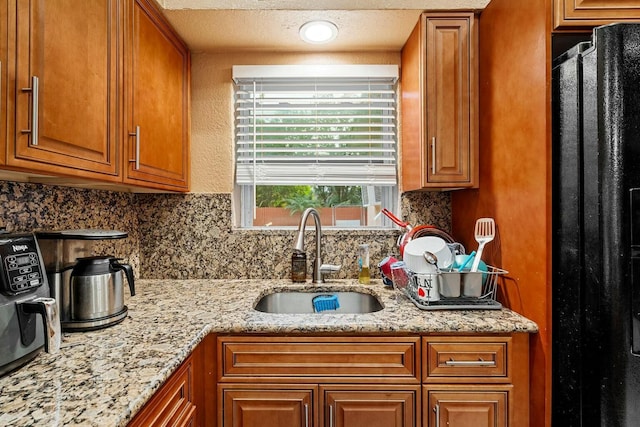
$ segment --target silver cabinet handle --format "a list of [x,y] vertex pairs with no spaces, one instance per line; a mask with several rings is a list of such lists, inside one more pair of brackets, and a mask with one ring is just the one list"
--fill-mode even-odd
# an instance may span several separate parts
[[435,175],[436,173],[436,136],[432,137],[432,174]]
[[129,162],[133,162],[135,163],[134,170],[139,170],[140,166],[140,126],[136,126],[136,129],[134,133],[129,133],[129,136],[135,136],[135,154],[134,159],[130,159]]
[[36,76],[32,76],[31,81],[31,88],[22,88],[23,92],[32,92],[31,129],[22,130],[21,133],[31,133],[31,138],[30,145],[34,146],[38,146],[38,142],[39,134],[38,136],[39,122],[39,78]]
[[334,422],[333,405],[329,405],[329,426],[332,427],[334,426]]
[[452,358],[444,363],[448,366],[496,366],[496,361],[494,360],[488,361],[482,360],[484,359],[480,358],[476,361],[472,360],[468,361],[457,361]]
[[436,417],[435,423],[435,427],[439,427],[440,425],[440,411],[439,404],[436,404],[433,410],[435,413],[435,419]]
[[304,405],[305,417],[305,427],[309,427],[309,405],[305,403]]

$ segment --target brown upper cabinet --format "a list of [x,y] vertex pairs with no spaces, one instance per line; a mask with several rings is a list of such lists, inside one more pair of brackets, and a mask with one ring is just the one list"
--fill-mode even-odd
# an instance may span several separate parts
[[124,182],[136,185],[156,184],[159,188],[188,190],[189,186],[189,121],[190,57],[187,48],[171,29],[149,0],[130,0],[127,14],[125,60],[125,128],[126,152]]
[[635,22],[640,21],[640,3],[636,0],[554,0],[554,30],[574,30],[587,29],[616,22]]
[[425,13],[421,17],[402,50],[402,190],[441,190],[463,188],[478,188],[478,115],[477,46],[478,40],[476,20],[473,13]]
[[165,190],[189,191],[189,80],[190,62],[188,49],[177,37],[150,0],[45,1],[37,0],[8,1],[6,17],[0,16],[8,24],[7,111],[1,120],[7,120],[4,168],[26,173],[66,177],[59,182],[82,183],[92,181]]
[[8,69],[7,65],[8,56],[7,52],[8,46],[8,41],[5,23],[7,24],[8,0],[0,0],[0,23],[3,26],[0,26],[0,165],[4,165],[6,161],[7,124],[7,93]]
[[15,60],[13,74],[9,78],[12,94],[9,98],[9,117],[15,117],[15,121],[8,124],[12,128],[8,142],[7,165],[17,168],[113,181],[117,179],[118,171],[117,122],[118,48],[118,6],[116,0],[97,2],[49,1],[10,1],[9,22],[15,22],[16,28],[9,36],[15,36],[15,44],[9,46],[16,49],[9,56]]

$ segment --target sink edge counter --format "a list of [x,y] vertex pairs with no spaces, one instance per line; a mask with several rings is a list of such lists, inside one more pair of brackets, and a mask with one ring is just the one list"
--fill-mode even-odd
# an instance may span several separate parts
[[[499,310],[421,311],[407,300],[397,301],[394,291],[382,286],[381,281],[372,281],[372,285],[359,285],[355,279],[329,282],[325,285],[293,284],[288,280],[140,280],[136,282],[136,296],[124,298],[129,310],[127,318],[120,324],[98,331],[65,333],[60,353],[52,355],[43,352],[24,367],[0,379],[0,425],[24,426],[31,425],[56,426],[60,425],[125,426],[208,333],[268,333],[275,334],[310,333],[367,334],[473,333],[537,333],[537,325],[525,317],[506,309]],[[272,314],[255,311],[253,307],[260,297],[274,291],[285,290],[322,290],[324,286],[347,291],[354,290],[377,295],[385,307],[381,311],[364,314]]]

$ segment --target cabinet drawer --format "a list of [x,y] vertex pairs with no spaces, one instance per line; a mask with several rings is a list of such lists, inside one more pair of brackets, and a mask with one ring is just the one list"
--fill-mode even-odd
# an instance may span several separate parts
[[192,359],[190,356],[178,370],[174,373],[134,419],[128,426],[162,426],[166,425],[185,426],[192,424],[195,417],[196,406],[193,402],[193,364]]
[[297,382],[316,382],[320,381],[345,382],[394,382],[419,383],[419,371],[420,351],[418,337],[241,337],[218,337],[219,364],[217,377],[222,381],[289,381],[295,376]]
[[511,337],[427,337],[424,341],[424,381],[429,382],[510,382],[509,363]]

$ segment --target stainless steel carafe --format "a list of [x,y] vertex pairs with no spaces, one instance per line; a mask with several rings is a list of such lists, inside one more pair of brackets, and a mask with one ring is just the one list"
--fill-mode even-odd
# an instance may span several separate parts
[[123,320],[127,312],[127,308],[124,304],[123,275],[127,280],[131,296],[135,295],[134,275],[132,267],[128,264],[121,264],[117,258],[110,256],[94,256],[90,257],[78,258],[72,270],[69,285],[69,305],[70,321],[85,323],[94,327],[109,325]]

